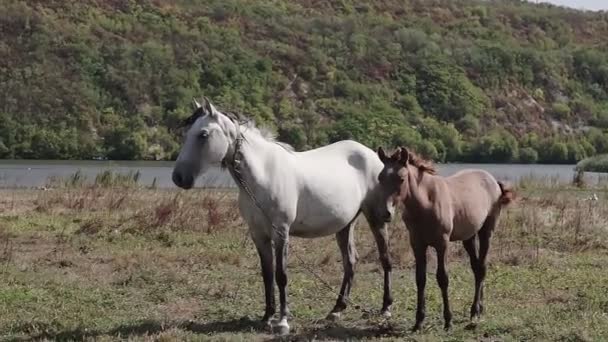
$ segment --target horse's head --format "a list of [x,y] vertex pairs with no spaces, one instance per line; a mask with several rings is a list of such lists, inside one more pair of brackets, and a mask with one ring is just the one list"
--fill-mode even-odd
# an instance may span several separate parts
[[394,212],[394,208],[407,192],[408,181],[406,181],[408,176],[409,152],[406,148],[402,147],[397,148],[389,157],[381,146],[377,151],[379,159],[383,162],[384,167],[378,176],[381,191],[386,201],[386,209],[383,215],[386,222],[390,221]]
[[228,152],[231,145],[235,140],[237,133],[236,123],[216,109],[206,97],[201,105],[195,100],[195,109],[192,115],[184,121],[184,125],[187,129],[185,139],[174,167],[172,178],[174,183],[179,187],[186,189],[192,188],[197,177],[207,171],[211,166],[220,164]]

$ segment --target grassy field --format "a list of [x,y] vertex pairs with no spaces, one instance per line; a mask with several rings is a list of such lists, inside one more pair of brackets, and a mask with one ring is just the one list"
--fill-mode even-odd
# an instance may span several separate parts
[[[17,341],[36,340],[107,340],[126,339],[138,341],[207,340],[265,340],[274,338],[258,322],[263,312],[263,294],[257,254],[238,213],[234,192],[197,190],[188,192],[112,186],[111,182],[102,187],[75,186],[47,190],[0,190],[0,339]],[[328,322],[323,319],[334,304],[335,296],[309,273],[311,267],[337,290],[342,276],[340,256],[333,237],[312,240],[292,239],[289,275],[290,304],[293,315],[291,340],[350,340],[369,339],[427,341],[444,340],[522,341],[527,340],[595,341],[608,339],[608,195],[600,186],[583,189],[571,187],[542,186],[527,181],[519,187],[520,200],[504,213],[493,240],[487,281],[484,319],[475,327],[468,326],[468,314],[473,294],[473,278],[461,243],[452,244],[449,267],[451,300],[454,313],[454,328],[449,333],[442,330],[440,295],[432,273],[427,282],[427,321],[422,333],[409,333],[414,318],[415,294],[413,263],[404,226],[397,220],[391,226],[391,249],[395,265],[393,318],[386,320],[374,314],[382,304],[382,277],[373,240],[363,218],[359,222],[356,241],[360,255],[352,298],[361,308],[349,307],[339,322]],[[584,200],[594,193],[599,197],[598,201]],[[428,271],[434,273],[434,256]]]

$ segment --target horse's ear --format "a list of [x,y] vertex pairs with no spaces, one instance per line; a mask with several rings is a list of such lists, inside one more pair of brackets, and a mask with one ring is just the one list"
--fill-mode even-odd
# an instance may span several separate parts
[[385,163],[388,158],[384,150],[380,145],[377,150],[377,152],[378,156],[383,163]]
[[218,116],[217,115],[217,111],[211,102],[208,98],[204,97],[204,104],[205,108],[204,108],[206,113],[212,117]]
[[193,99],[193,105],[195,110],[202,107],[200,103],[195,99]]
[[408,149],[404,147],[400,147],[400,151],[399,160],[404,166],[408,164],[409,163],[410,155],[409,151]]

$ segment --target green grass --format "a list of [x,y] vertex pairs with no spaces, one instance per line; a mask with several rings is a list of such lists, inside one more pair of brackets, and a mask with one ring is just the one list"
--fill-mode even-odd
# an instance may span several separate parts
[[[250,341],[276,338],[257,323],[263,312],[263,294],[257,254],[236,211],[234,192],[179,191],[79,187],[46,191],[0,190],[0,340],[104,340],[128,339],[137,341],[210,340]],[[342,276],[340,257],[333,237],[310,240],[293,238],[289,266],[289,293],[292,333],[288,340],[365,340],[370,339],[428,341],[498,340],[505,341],[540,340],[595,341],[608,339],[608,215],[607,194],[601,189],[547,188],[528,186],[520,194],[520,200],[505,212],[493,239],[485,296],[485,316],[473,330],[469,328],[468,313],[473,294],[473,278],[461,243],[452,244],[449,267],[451,302],[454,314],[454,327],[449,333],[442,330],[441,299],[434,277],[434,255],[430,259],[427,287],[427,321],[422,333],[410,333],[415,307],[415,286],[413,276],[413,261],[402,222],[394,222],[391,227],[391,250],[395,264],[393,317],[387,320],[361,310],[379,310],[382,300],[382,278],[373,239],[363,220],[359,221],[356,239],[360,256],[351,299],[362,308],[349,307],[340,322],[328,322],[323,319],[333,305],[336,297],[308,272],[311,267],[337,290]],[[599,195],[600,201],[584,201],[593,191]]]

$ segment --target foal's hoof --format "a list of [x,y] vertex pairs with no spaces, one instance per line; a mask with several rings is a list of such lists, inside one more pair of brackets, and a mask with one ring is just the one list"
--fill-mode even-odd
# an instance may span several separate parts
[[381,316],[385,318],[391,318],[392,316],[391,312],[389,310],[385,310],[381,312]]
[[449,331],[450,330],[452,326],[451,322],[447,322],[449,323],[445,323],[444,328],[445,331]]
[[331,312],[327,315],[326,320],[332,321],[336,321],[340,320],[341,316],[341,312]]
[[422,324],[420,323],[416,323],[411,329],[412,332],[419,332],[421,330]]

